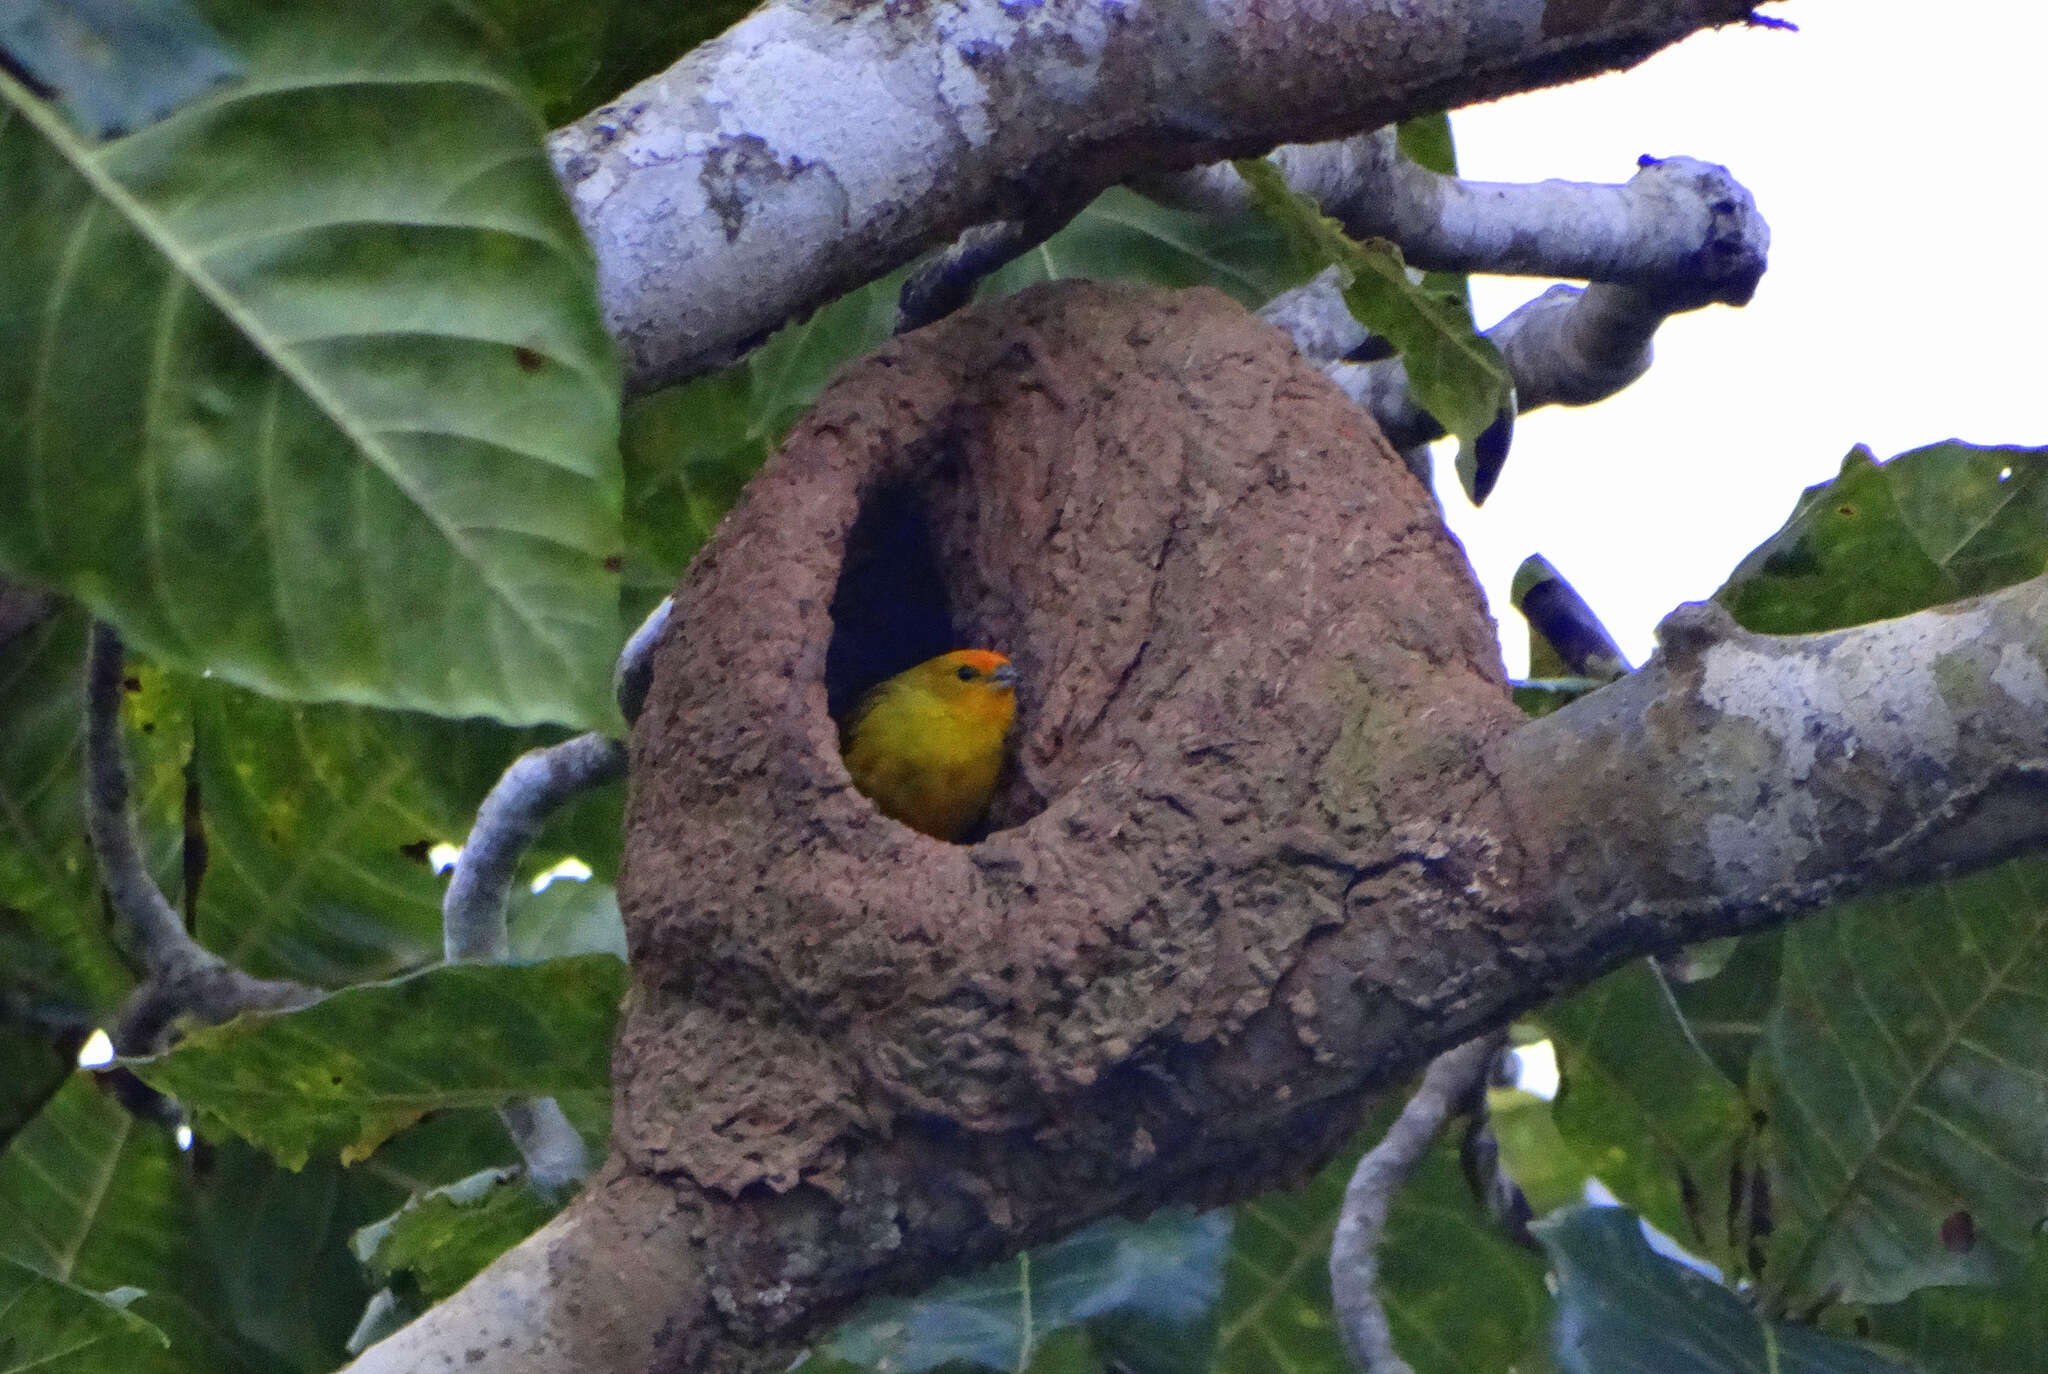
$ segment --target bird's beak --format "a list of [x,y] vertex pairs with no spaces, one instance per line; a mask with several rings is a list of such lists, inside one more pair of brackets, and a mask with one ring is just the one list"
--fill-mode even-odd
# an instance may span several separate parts
[[998,666],[989,676],[993,683],[1008,688],[1014,689],[1018,681],[1018,673],[1013,665],[1006,663]]

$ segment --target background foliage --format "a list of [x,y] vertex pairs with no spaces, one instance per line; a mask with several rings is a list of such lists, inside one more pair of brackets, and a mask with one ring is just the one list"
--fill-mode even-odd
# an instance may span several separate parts
[[[878,282],[785,329],[737,364],[624,409],[583,246],[542,157],[541,133],[720,30],[743,6],[544,0],[275,7],[140,5],[147,45],[93,4],[23,3],[0,30],[0,550],[0,1368],[330,1370],[373,1301],[388,1323],[437,1299],[548,1216],[490,1108],[510,1095],[551,1092],[601,1147],[611,1023],[621,987],[616,786],[570,808],[525,859],[525,879],[574,854],[594,873],[518,897],[512,966],[439,968],[437,844],[460,842],[485,790],[519,752],[581,726],[615,727],[609,659],[839,363],[887,336],[899,279]],[[2042,1347],[2048,1199],[2047,1020],[2048,868],[2038,859],[1845,905],[1790,928],[1629,967],[1530,1016],[1522,1036],[1555,1045],[1562,1085],[1554,1102],[1501,1090],[1491,1116],[1510,1172],[1546,1220],[1519,1237],[1479,1206],[1447,1138],[1397,1200],[1383,1259],[1395,1336],[1418,1371],[2023,1369]],[[852,1320],[812,1362],[875,1369],[1339,1371],[1324,1262],[1348,1158],[1293,1189],[1224,1211],[1116,1222]],[[1791,634],[1897,615],[2036,575],[2048,559],[2048,452],[1943,444],[1879,464],[1859,449],[1733,575],[1719,597],[1752,629]],[[251,971],[334,990],[314,1008],[194,1033],[159,1058],[93,1073],[73,1066],[88,1031],[109,1023],[136,981],[103,910],[80,820],[81,666],[89,615],[114,621],[134,647],[123,720],[149,862],[204,944]],[[1253,305],[1335,259],[1391,293],[1411,360],[1434,349],[1452,429],[1470,440],[1504,404],[1454,281],[1409,282],[1268,187],[1278,218],[1201,219],[1114,190],[983,290],[1079,275],[1216,286]],[[1646,1248],[1637,1216],[1683,1247],[1685,1265]],[[1403,144],[1447,159],[1436,121]],[[1595,1179],[1622,1208],[1582,1205]]]

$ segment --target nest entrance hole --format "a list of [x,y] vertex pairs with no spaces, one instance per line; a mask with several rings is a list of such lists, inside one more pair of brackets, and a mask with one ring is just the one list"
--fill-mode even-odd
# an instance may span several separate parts
[[930,658],[968,644],[961,639],[952,614],[950,594],[935,552],[932,526],[926,503],[909,483],[891,483],[878,488],[866,500],[848,535],[846,552],[830,609],[833,630],[826,657],[826,681],[829,710],[840,721],[869,687]]
[[[975,621],[956,617],[955,606],[977,604],[979,569],[948,566],[948,560],[968,555],[947,552],[933,517],[933,502],[910,480],[881,483],[867,495],[852,526],[830,608],[832,627],[825,667],[828,708],[834,720],[842,722],[867,688],[933,657],[959,648],[989,648],[1018,659],[1020,646]],[[1020,777],[1013,751],[987,817],[961,840],[972,844],[996,830],[1020,825],[1044,807],[1044,799]],[[1012,741],[1021,734],[1028,689],[1020,695],[1020,719]]]

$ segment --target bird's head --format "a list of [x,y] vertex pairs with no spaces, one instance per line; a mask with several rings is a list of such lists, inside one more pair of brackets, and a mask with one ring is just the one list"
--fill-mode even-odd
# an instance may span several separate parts
[[1015,712],[1015,692],[1018,676],[1015,668],[1004,654],[982,649],[961,649],[935,657],[914,670],[926,676],[926,688],[959,709],[998,724],[1007,731]]

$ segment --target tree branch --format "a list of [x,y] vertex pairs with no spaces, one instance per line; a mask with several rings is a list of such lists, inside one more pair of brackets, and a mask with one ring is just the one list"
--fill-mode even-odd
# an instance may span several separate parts
[[1747,633],[1712,602],[1681,606],[1660,625],[1660,653],[1636,673],[1514,733],[1497,758],[1501,779],[1530,835],[1545,837],[1553,876],[1560,967],[1584,962],[1590,943],[1641,953],[1767,925],[1869,886],[1929,879],[2048,843],[2048,577],[1921,614],[1821,635],[1777,637]]
[[[624,775],[627,751],[622,743],[591,731],[546,748],[528,751],[510,765],[479,806],[477,817],[457,859],[443,903],[445,959],[500,963],[510,956],[507,910],[518,861],[557,809],[580,794]],[[553,1098],[515,1099],[499,1113],[525,1161],[529,1182],[553,1193],[587,1175],[590,1166],[582,1140]],[[614,669],[614,690],[628,723],[638,716],[650,682],[652,650],[667,622],[672,600],[665,597],[629,638]]]
[[725,361],[779,325],[983,222],[1024,219],[1047,200],[1078,200],[1136,175],[1379,128],[1411,115],[1630,65],[1689,33],[1748,17],[1750,0],[1653,0],[1626,6],[1531,6],[1523,0],[1438,0],[1425,7],[1389,0],[1313,4],[1204,0],[1191,7],[1145,2],[1106,9],[1086,0],[1021,7],[983,0],[930,9],[776,2],[551,138],[551,156],[597,254],[605,317],[625,352],[629,388],[648,390]]
[[593,731],[522,755],[510,765],[479,806],[477,817],[465,841],[443,901],[445,957],[450,961],[500,962],[510,956],[506,911],[518,860],[558,807],[587,790],[624,775],[625,747]]
[[1355,1366],[1365,1374],[1413,1374],[1410,1366],[1398,1355],[1377,1289],[1377,1250],[1394,1196],[1417,1167],[1451,1114],[1464,1108],[1475,1092],[1483,1092],[1488,1073],[1504,1042],[1499,1035],[1485,1035],[1438,1056],[1385,1136],[1360,1159],[1348,1184],[1332,1240],[1329,1262],[1333,1304],[1343,1342]]
[[[1292,188],[1310,196],[1354,238],[1384,237],[1398,245],[1409,265],[1429,270],[1563,278],[1641,287],[1667,315],[1715,303],[1742,305],[1750,299],[1765,268],[1770,236],[1749,192],[1723,167],[1689,158],[1643,159],[1631,181],[1617,185],[1551,180],[1534,184],[1487,183],[1434,173],[1401,155],[1395,130],[1384,128],[1362,136],[1322,144],[1285,146],[1270,155]],[[1241,178],[1226,164],[1139,182],[1139,189],[1167,204],[1213,212],[1243,212],[1253,204]]]
[[145,979],[118,1020],[115,1044],[124,1053],[148,1053],[175,1019],[188,1014],[210,1023],[224,1021],[244,1010],[297,1007],[314,1000],[318,992],[297,983],[259,979],[234,968],[195,941],[148,871],[142,856],[140,834],[130,806],[130,782],[121,735],[120,708],[124,688],[124,651],[118,632],[103,622],[94,622],[90,636],[86,677],[86,810],[88,833],[111,909],[145,970]]

